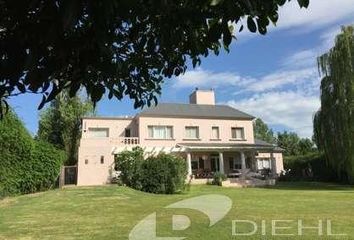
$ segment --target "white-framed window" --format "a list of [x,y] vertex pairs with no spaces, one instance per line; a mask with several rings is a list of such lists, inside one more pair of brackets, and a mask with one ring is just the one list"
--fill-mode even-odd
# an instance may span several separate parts
[[240,157],[229,157],[229,168],[232,170],[237,170],[242,169],[242,163]]
[[109,128],[88,128],[88,136],[94,138],[105,138],[109,137]]
[[270,163],[270,159],[265,158],[263,159],[259,159],[257,160],[257,164],[258,170],[266,169],[270,169],[271,167]]
[[173,137],[173,127],[171,126],[148,126],[148,137],[152,139],[172,139]]
[[195,126],[186,126],[185,129],[185,138],[188,139],[199,139],[199,127]]
[[232,139],[236,139],[243,140],[244,138],[244,128],[236,127],[232,127],[231,130],[231,135]]
[[219,139],[220,137],[219,127],[215,126],[213,126],[212,129],[212,134],[211,139]]
[[192,170],[204,169],[204,159],[201,157],[197,158],[199,159],[192,159],[191,164]]

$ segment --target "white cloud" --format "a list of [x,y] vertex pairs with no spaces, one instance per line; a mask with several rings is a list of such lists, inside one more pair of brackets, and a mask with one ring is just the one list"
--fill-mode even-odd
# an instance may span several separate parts
[[306,69],[294,70],[286,70],[278,71],[268,75],[264,76],[258,80],[254,81],[253,83],[249,84],[245,87],[245,90],[253,92],[262,92],[282,88],[286,86],[301,86],[302,83],[310,81],[314,79],[316,75],[316,72],[314,68],[304,68]]
[[306,67],[315,66],[316,64],[316,59],[320,54],[318,50],[314,49],[307,49],[305,50],[301,50],[297,52],[294,53],[286,58],[282,61],[282,65],[285,67],[292,68],[302,68]]
[[293,131],[297,132],[302,137],[311,137],[313,132],[312,125],[312,119],[314,112],[320,107],[320,102],[318,97],[311,95],[307,95],[302,92],[294,91],[283,91],[279,92],[271,92],[253,95],[251,98],[239,100],[231,100],[225,103],[233,107],[254,115],[254,116],[259,117],[269,124],[274,125],[281,125],[286,127]]
[[[320,28],[331,26],[340,23],[351,23],[354,19],[354,0],[339,0],[335,1],[331,0],[310,0],[310,4],[307,9],[299,7],[298,2],[294,0],[287,3],[279,9],[279,19],[276,26],[270,25],[268,31],[271,33],[280,30],[290,30],[294,32],[304,32]],[[250,33],[250,32],[246,30],[241,33],[235,32],[237,37],[242,40],[246,40],[254,36],[258,36],[259,34]],[[238,23],[234,31],[238,31],[239,27],[242,23]],[[243,22],[246,26],[246,22],[244,19]],[[336,32],[338,33],[339,29],[337,28]]]
[[283,29],[295,28],[312,29],[335,23],[350,18],[354,19],[354,0],[310,0],[310,4],[308,9],[300,9],[296,0],[286,4],[281,8],[279,16],[278,28]]
[[218,73],[200,68],[197,68],[191,71],[187,71],[184,75],[177,77],[175,82],[174,87],[179,88],[199,87],[203,88],[212,86],[216,88],[223,86],[230,86],[230,85],[234,86],[238,84],[244,84],[249,81],[252,81],[252,79],[247,77],[242,77],[236,73],[228,72],[222,72]]
[[174,87],[179,88],[189,88],[193,87],[208,88],[211,86],[216,89],[222,87],[233,87],[239,89],[239,90],[233,94],[237,94],[247,92],[261,92],[273,90],[291,86],[296,88],[301,87],[305,84],[304,88],[307,88],[309,84],[312,84],[312,80],[316,78],[317,74],[316,68],[308,68],[296,70],[280,70],[270,74],[257,78],[246,76],[242,76],[236,73],[228,72],[215,72],[199,68],[194,70],[188,71],[183,75],[179,76],[174,83]]

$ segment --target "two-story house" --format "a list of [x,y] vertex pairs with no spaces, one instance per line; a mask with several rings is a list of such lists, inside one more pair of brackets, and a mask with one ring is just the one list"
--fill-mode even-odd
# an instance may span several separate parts
[[271,144],[255,139],[253,129],[253,116],[228,106],[215,104],[214,90],[200,90],[196,89],[190,96],[189,104],[171,103],[160,103],[156,106],[150,107],[133,117],[86,117],[82,119],[82,136],[79,149],[77,185],[97,185],[109,183],[114,169],[114,156],[124,150],[129,150],[136,146],[142,147],[146,155],[157,154],[161,152],[177,154],[183,157],[187,162],[189,176],[193,176],[194,179],[203,179],[208,178],[215,172],[221,172],[230,177],[237,177],[241,174],[260,171],[269,168],[273,174],[279,174],[283,169],[283,161],[281,149]]

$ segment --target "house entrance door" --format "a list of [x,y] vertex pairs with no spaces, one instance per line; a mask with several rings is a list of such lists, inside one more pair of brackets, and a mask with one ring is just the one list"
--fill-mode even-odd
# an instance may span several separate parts
[[219,155],[212,155],[210,156],[211,164],[211,171],[214,172],[219,172],[220,170],[219,165],[220,167],[219,162]]

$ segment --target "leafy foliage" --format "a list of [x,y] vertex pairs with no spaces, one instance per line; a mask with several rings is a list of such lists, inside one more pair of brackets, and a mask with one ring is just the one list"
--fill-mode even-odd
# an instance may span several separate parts
[[81,118],[85,115],[87,115],[93,112],[93,105],[88,101],[81,100],[81,97],[77,96],[71,98],[68,93],[64,91],[61,93],[51,102],[50,106],[43,111],[40,116],[38,133],[37,134],[37,138],[43,141],[49,142],[57,147],[66,151],[68,158],[66,161],[66,165],[75,165],[77,162],[78,148],[81,131]]
[[187,168],[185,160],[181,158],[174,155],[161,153],[157,157],[153,156],[148,158],[143,162],[141,171],[142,183],[142,190],[147,192],[156,193],[161,193],[170,194],[177,193],[183,191],[185,187],[185,183],[187,175]]
[[227,178],[228,177],[224,174],[219,172],[215,172],[213,176],[213,180],[212,180],[211,184],[214,185],[222,186],[222,182],[226,180]]
[[324,76],[321,83],[321,108],[316,114],[314,120],[314,129],[316,142],[320,150],[323,151],[326,158],[330,165],[335,168],[338,174],[346,176],[349,182],[354,183],[354,56],[354,26],[342,27],[342,33],[336,37],[335,46],[327,53],[318,58],[318,62],[320,73]]
[[284,181],[320,181],[331,182],[340,180],[335,172],[328,164],[327,165],[323,155],[317,152],[315,153],[309,153],[305,155],[292,156],[284,158],[284,169],[287,171],[280,176],[279,180]]
[[[160,94],[163,78],[177,76],[185,71],[187,67],[186,63],[190,60],[195,68],[201,61],[201,57],[207,57],[211,51],[217,55],[222,47],[228,51],[234,35],[233,26],[247,18],[247,26],[250,31],[265,34],[270,23],[277,24],[279,7],[291,0],[212,0],[190,1],[181,0],[165,1],[125,0],[74,0],[43,1],[17,0],[1,0],[0,5],[0,102],[8,97],[28,92],[39,93],[43,95],[39,108],[56,97],[64,89],[68,89],[71,97],[75,95],[80,87],[84,87],[94,103],[100,100],[106,92],[109,98],[121,99],[126,95],[135,101],[135,108],[157,102],[156,95]],[[307,7],[310,0],[298,0],[300,7]]]
[[52,146],[46,143],[35,141],[32,138],[16,115],[11,110],[0,123],[0,197],[13,194],[24,193],[30,193],[47,189],[53,186],[59,174],[61,164],[65,157],[64,153],[58,150]]
[[126,185],[135,189],[140,190],[142,189],[141,178],[140,173],[141,175],[141,166],[144,160],[144,153],[141,147],[136,147],[131,151],[125,151],[121,152],[115,156],[115,169],[120,171],[120,179],[122,183]]
[[284,149],[284,155],[287,156],[293,156],[304,155],[316,151],[314,144],[310,139],[306,138],[300,138],[296,133],[284,131],[283,133],[278,133],[277,142],[278,146]]
[[269,128],[267,124],[262,121],[262,119],[258,118],[254,121],[253,128],[254,126],[254,134],[256,139],[259,139],[265,141],[269,143],[276,143],[276,139],[274,135],[273,130]]
[[118,154],[115,159],[115,166],[117,170],[121,171],[120,177],[123,183],[132,188],[143,191],[153,193],[158,193],[171,194],[183,191],[185,187],[185,183],[187,174],[187,169],[185,161],[179,157],[169,154],[160,154],[157,156],[152,156],[144,160],[143,155],[143,150],[138,147],[130,151],[125,151]]

